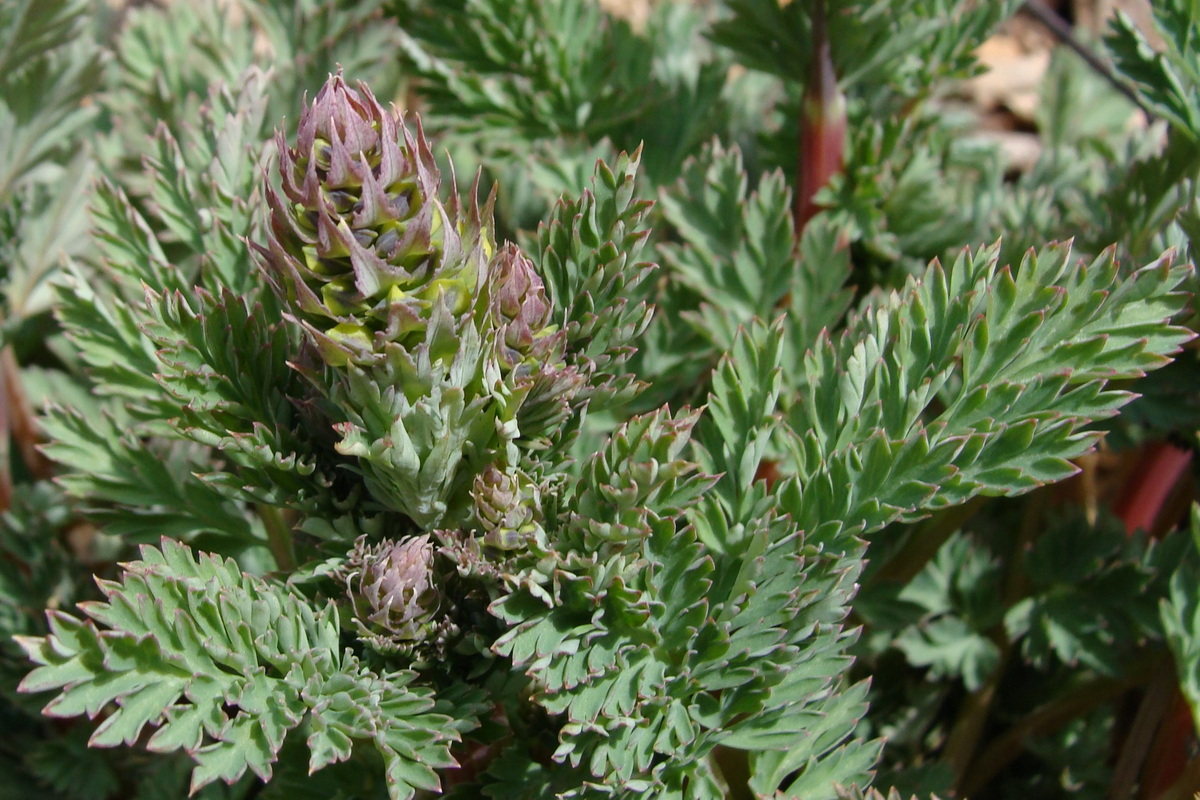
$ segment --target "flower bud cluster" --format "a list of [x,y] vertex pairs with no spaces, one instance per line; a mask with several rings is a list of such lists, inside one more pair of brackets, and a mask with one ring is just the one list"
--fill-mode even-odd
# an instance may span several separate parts
[[422,643],[432,643],[447,634],[447,624],[442,615],[442,598],[435,569],[435,550],[428,534],[399,541],[388,541],[372,547],[365,544],[365,537],[358,540],[344,570],[344,580],[354,613],[354,622],[362,639],[381,652],[415,651]]
[[418,123],[415,133],[379,104],[366,86],[351,90],[340,75],[333,75],[301,117],[295,147],[289,147],[282,133],[277,135],[281,186],[268,194],[272,214],[267,246],[261,250],[271,279],[294,313],[313,334],[326,361],[335,364],[370,362],[382,341],[412,341],[427,326],[434,306],[442,303],[457,314],[466,313],[478,291],[485,239],[477,228],[465,241],[452,214],[439,200],[440,173]]
[[[522,460],[521,451],[546,447],[583,401],[585,376],[567,351],[566,335],[555,325],[552,299],[532,260],[513,243],[493,243],[490,200],[481,208],[473,194],[463,203],[451,186],[443,203],[441,176],[419,122],[410,130],[393,110],[385,109],[365,86],[350,88],[340,75],[333,75],[302,114],[294,147],[279,134],[279,186],[268,191],[271,214],[265,245],[257,248],[264,270],[290,318],[302,327],[321,358],[313,378],[326,382],[330,399],[344,414],[337,451],[354,459],[375,502],[407,515],[421,530],[432,531],[452,516],[462,520],[467,509],[451,510],[474,485],[487,511],[489,543],[505,549],[527,539],[536,523],[537,495],[509,492],[480,473],[506,475]],[[509,496],[523,498],[511,509],[501,507]]]

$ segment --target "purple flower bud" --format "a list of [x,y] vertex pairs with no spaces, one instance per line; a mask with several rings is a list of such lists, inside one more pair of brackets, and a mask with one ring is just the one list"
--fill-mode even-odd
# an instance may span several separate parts
[[435,551],[429,536],[425,535],[398,541],[385,542],[374,547],[366,547],[364,538],[357,541],[348,563],[345,580],[348,593],[353,605],[357,624],[364,639],[380,650],[399,650],[406,644],[418,643],[430,637],[435,629],[435,620],[441,604],[441,596],[433,574]]
[[437,305],[448,305],[461,314],[461,298],[478,296],[490,244],[474,203],[461,218],[457,197],[445,206],[438,198],[440,174],[419,123],[410,131],[393,111],[383,107],[364,84],[351,89],[340,75],[332,75],[300,119],[294,148],[278,133],[280,188],[267,191],[271,215],[266,245],[256,248],[270,280],[291,311],[311,332],[325,358],[333,364],[370,361],[386,342],[421,337]]
[[545,354],[534,352],[536,342],[552,332],[547,330],[551,309],[542,279],[535,270],[532,263],[515,245],[507,244],[499,250],[488,266],[491,314],[500,331],[499,340],[503,342],[502,361],[509,367],[515,366],[531,355],[537,358]]

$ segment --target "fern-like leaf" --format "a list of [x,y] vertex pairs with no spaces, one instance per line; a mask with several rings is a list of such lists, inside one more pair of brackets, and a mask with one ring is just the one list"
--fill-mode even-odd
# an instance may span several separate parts
[[1015,494],[1074,474],[1070,459],[1088,451],[1099,434],[1084,430],[1085,424],[1112,416],[1131,395],[1104,387],[1109,380],[1137,377],[1162,365],[1192,334],[1169,323],[1186,301],[1176,290],[1191,270],[1172,266],[1168,255],[1121,281],[1111,249],[1090,265],[1071,265],[1069,245],[1055,245],[1026,258],[1016,270],[997,268],[996,247],[961,256],[948,272],[935,263],[921,280],[911,280],[903,292],[884,297],[852,321],[837,341],[827,337],[806,357],[802,384],[808,388],[788,414],[796,436],[790,449],[798,477],[781,492],[782,503],[811,532],[841,519],[850,531],[871,531],[897,519],[913,520],[934,509],[955,505],[977,494]]
[[576,199],[564,199],[556,206],[549,221],[539,228],[537,246],[540,270],[553,303],[555,320],[567,333],[568,351],[597,374],[593,385],[601,385],[606,377],[614,384],[606,391],[619,394],[632,380],[618,371],[631,353],[631,344],[649,323],[651,310],[644,301],[644,284],[653,271],[652,265],[635,261],[649,232],[644,219],[649,203],[635,199],[634,191],[640,151],[630,156],[622,154],[613,168],[598,161],[591,188]]
[[192,791],[219,779],[232,783],[248,770],[267,781],[286,736],[304,726],[312,771],[349,758],[356,741],[371,741],[385,761],[390,798],[397,800],[440,786],[435,770],[452,765],[448,746],[460,736],[447,717],[433,712],[434,700],[427,690],[411,687],[412,672],[376,674],[340,647],[337,613],[330,604],[320,609],[274,584],[240,572],[233,561],[193,552],[181,544],[163,539],[160,550],[143,546],[140,560],[125,565],[120,582],[99,582],[106,601],[81,604],[84,620],[63,612],[49,613],[50,635],[19,640],[37,666],[21,684],[22,692],[59,691],[44,711],[54,717],[104,717],[89,741],[94,747],[135,743],[147,728],[156,729],[145,745],[153,752],[186,751],[194,760]]

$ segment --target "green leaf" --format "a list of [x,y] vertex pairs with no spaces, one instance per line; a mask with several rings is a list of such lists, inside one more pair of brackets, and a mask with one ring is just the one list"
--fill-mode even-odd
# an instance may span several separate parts
[[1006,612],[1004,622],[1010,639],[1020,642],[1023,655],[1039,667],[1050,663],[1052,658],[1071,666],[1080,664],[1106,675],[1119,675],[1132,643],[1161,635],[1156,604],[1165,592],[1166,575],[1180,548],[1179,536],[1150,544],[1144,536],[1129,537],[1118,519],[1103,515],[1097,524],[1089,524],[1077,514],[1058,519],[1032,543],[1022,563],[1031,588],[1028,595]]
[[[410,350],[397,350],[386,366],[370,371],[352,365],[344,372],[344,379],[333,388],[331,400],[349,418],[335,427],[341,438],[334,447],[340,455],[355,458],[372,497],[387,509],[401,512],[423,529],[432,530],[450,513],[461,511],[449,505],[452,497],[465,491],[480,469],[495,458],[499,443],[496,406],[491,396],[478,394],[474,385],[482,371],[485,353],[479,332],[466,325],[449,345],[453,358],[441,358],[438,348],[443,345],[434,334]],[[446,318],[432,324],[449,329],[453,324],[443,306],[439,306]]]
[[1195,91],[1200,85],[1200,45],[1195,40],[1194,30],[1200,11],[1192,0],[1164,0],[1153,5],[1153,22],[1164,46],[1161,52],[1150,43],[1146,35],[1126,13],[1117,13],[1105,42],[1112,52],[1117,70],[1134,84],[1139,94],[1157,114],[1169,120],[1175,128],[1195,140],[1200,138],[1200,103],[1195,98]]
[[[827,13],[828,37],[837,74],[851,96],[862,93],[878,104],[889,91],[903,98],[919,94],[940,79],[968,76],[975,66],[973,51],[998,23],[1014,12],[1017,3],[1008,1],[963,7],[952,0],[830,0]],[[727,4],[731,14],[713,26],[711,37],[734,52],[744,65],[799,83],[806,82],[813,51],[812,4],[781,4],[766,0],[732,0]],[[918,50],[923,56],[917,60],[909,56]]]
[[[218,779],[232,784],[248,770],[267,781],[285,737],[308,718],[321,728],[338,730],[346,740],[372,740],[389,765],[389,795],[395,800],[412,797],[417,789],[437,786],[430,768],[450,765],[449,743],[460,738],[447,717],[431,712],[434,702],[428,691],[409,687],[413,673],[375,674],[340,647],[337,616],[331,604],[319,609],[275,584],[238,572],[234,561],[196,554],[184,546],[164,539],[159,550],[143,547],[141,560],[127,564],[121,582],[100,582],[106,601],[81,605],[86,622],[59,611],[49,614],[51,631],[48,637],[25,637],[19,641],[37,666],[22,683],[21,691],[60,691],[44,712],[58,717],[107,714],[90,741],[96,747],[136,742],[145,726],[158,727],[146,746],[157,753],[184,749],[197,762],[192,774],[192,792]],[[326,757],[314,754],[313,770],[319,768]]]
[[540,139],[580,139],[595,144],[606,138],[629,150],[645,141],[653,179],[669,180],[688,153],[711,132],[719,119],[727,65],[713,59],[697,33],[702,17],[684,4],[666,4],[653,12],[644,30],[635,33],[627,20],[607,14],[599,5],[582,0],[453,0],[434,7],[415,2],[399,3],[404,21],[403,50],[412,71],[423,79],[422,94],[429,108],[426,118],[432,125],[481,142],[487,149],[519,150]]
[[33,772],[39,779],[62,795],[73,800],[106,800],[120,789],[120,776],[108,753],[88,748],[84,729],[55,738],[45,739],[34,746],[27,760]]
[[[155,150],[144,161],[157,220],[167,228],[163,238],[172,242],[175,261],[188,266],[188,273],[198,266],[200,281],[215,293],[227,290],[271,304],[272,299],[256,269],[251,268],[247,238],[256,238],[263,201],[260,186],[265,163],[263,137],[267,99],[265,88],[266,77],[257,68],[250,68],[238,78],[236,94],[224,85],[214,86],[200,111],[201,123],[198,131],[187,131],[187,137],[178,142],[164,123],[159,125],[154,138]],[[155,282],[154,288],[168,288]]]
[[1171,577],[1168,596],[1160,600],[1159,609],[1166,640],[1171,649],[1180,683],[1180,689],[1192,710],[1193,720],[1200,720],[1200,571],[1196,563],[1196,552],[1200,542],[1200,505],[1193,504],[1190,523],[1192,546],[1187,559],[1178,565]]
[[591,187],[577,199],[562,199],[556,206],[549,221],[538,227],[537,263],[554,307],[554,320],[566,333],[569,352],[594,375],[593,385],[613,384],[601,396],[626,392],[632,379],[619,370],[630,354],[632,344],[649,323],[651,311],[644,299],[645,283],[653,271],[653,265],[635,261],[650,231],[644,218],[650,203],[634,199],[635,181],[641,152],[630,155],[621,154],[613,169],[598,161]]
[[717,352],[729,351],[740,327],[757,318],[769,321],[790,305],[791,314],[785,314],[801,353],[814,341],[818,331],[837,322],[851,297],[841,287],[850,274],[847,248],[837,246],[842,233],[823,220],[815,227],[806,230],[798,251],[791,213],[790,193],[780,172],[766,175],[750,193],[739,149],[725,150],[715,141],[686,165],[678,183],[660,194],[664,217],[677,230],[682,243],[662,243],[657,250],[670,277],[688,290],[690,303],[699,306],[682,313],[700,335],[709,340]]
[[1126,393],[1104,389],[1107,380],[1138,376],[1161,365],[1192,334],[1169,323],[1184,301],[1176,289],[1189,273],[1188,268],[1171,268],[1168,255],[1121,281],[1110,250],[1090,265],[1071,266],[1068,246],[1053,245],[1037,254],[1030,253],[1018,268],[997,270],[997,248],[962,255],[947,272],[935,262],[920,280],[910,279],[903,292],[881,297],[852,319],[837,341],[827,337],[805,359],[802,397],[790,408],[789,421],[796,434],[789,446],[796,478],[779,489],[783,506],[811,531],[841,519],[849,531],[873,531],[894,520],[916,520],[932,510],[961,503],[977,494],[1016,494],[1074,473],[1069,459],[1088,451],[1097,437],[1082,426],[1110,416],[1129,399]]
[[635,547],[648,532],[647,519],[650,513],[664,518],[677,516],[693,504],[717,480],[698,471],[697,465],[679,457],[689,442],[691,430],[700,418],[700,412],[685,409],[673,416],[664,408],[650,414],[632,418],[610,436],[607,445],[600,449],[585,463],[569,517],[570,528],[579,533],[579,541],[565,537],[559,546],[583,553],[592,552],[604,553],[613,545],[620,547],[627,542]]
[[[707,414],[700,424],[697,440],[703,447],[699,457],[702,468],[708,473],[722,476],[716,486],[716,497],[734,524],[748,525],[761,514],[765,495],[763,485],[758,483],[760,466],[769,453],[770,441],[778,426],[777,404],[782,388],[781,362],[784,344],[782,325],[767,326],[758,322],[738,332],[730,352],[723,357],[712,374],[712,387]],[[705,544],[720,552],[733,542],[722,541],[724,536],[704,535]]]
[[217,297],[197,288],[190,303],[177,293],[148,293],[142,333],[155,346],[158,363],[156,379],[175,407],[170,423],[176,436],[216,449],[229,460],[221,469],[211,465],[202,478],[210,487],[234,499],[247,500],[335,518],[342,516],[346,499],[338,493],[352,491],[335,483],[334,464],[347,462],[334,452],[336,420],[326,417],[327,410],[312,383],[290,364],[300,348],[300,332],[259,301],[251,302],[227,289]]
[[961,678],[969,692],[979,689],[1000,664],[1000,650],[992,640],[973,631],[966,621],[954,616],[943,616],[904,632],[896,641],[896,645],[914,666],[930,668],[930,677],[936,679],[950,677]]
[[195,475],[207,463],[204,452],[184,445],[148,445],[134,430],[108,413],[93,417],[54,408],[42,423],[54,441],[45,448],[49,457],[73,470],[59,477],[69,494],[96,504],[116,503],[123,507],[119,512],[97,510],[97,518],[111,525],[110,532],[144,542],[169,533],[172,537],[188,538],[199,533],[215,534],[236,547],[264,538],[260,530],[243,511]]
[[0,9],[0,133],[0,206],[6,205],[21,182],[34,179],[33,172],[42,163],[54,160],[66,162],[74,153],[74,142],[94,117],[96,109],[87,107],[82,100],[97,87],[100,77],[98,48],[85,37],[88,4],[79,0],[15,0]]
[[[743,557],[708,555],[691,530],[647,514],[648,533],[640,550],[614,553],[586,550],[560,567],[552,607],[524,590],[500,599],[490,608],[509,628],[493,647],[531,679],[534,700],[563,721],[555,760],[589,771],[599,783],[635,781],[668,796],[678,781],[708,785],[700,766],[716,744],[755,752],[766,749],[797,753],[794,769],[812,770],[814,783],[831,792],[834,781],[858,776],[857,767],[875,758],[860,741],[848,744],[853,768],[826,771],[824,759],[846,743],[862,713],[861,692],[831,692],[833,684],[850,663],[845,651],[855,637],[839,628],[853,588],[853,559],[823,557],[815,548],[801,547],[793,524],[767,514],[744,536]],[[689,516],[723,514],[719,507],[708,504],[694,507]],[[820,734],[804,737],[817,717],[828,720]]]

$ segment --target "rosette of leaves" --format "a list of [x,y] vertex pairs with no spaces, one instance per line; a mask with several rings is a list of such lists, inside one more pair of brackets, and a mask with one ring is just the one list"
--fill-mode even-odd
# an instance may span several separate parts
[[464,204],[453,190],[445,203],[439,197],[441,175],[418,122],[412,130],[361,85],[355,90],[333,75],[301,117],[295,147],[278,135],[280,186],[268,194],[272,217],[265,245],[256,248],[277,292],[318,353],[320,364],[310,366],[316,383],[328,387],[331,400],[346,411],[338,451],[357,458],[368,488],[378,503],[405,514],[426,531],[444,521],[456,495],[466,497],[477,471],[495,460],[516,464],[521,445],[544,448],[573,408],[584,377],[565,360],[566,337],[552,326],[544,284],[527,256],[511,243],[498,248],[492,238],[491,199],[481,208],[474,197]]
[[546,545],[544,529],[541,522],[540,486],[519,470],[507,474],[494,466],[489,466],[476,478],[472,491],[475,508],[476,521],[483,532],[483,543],[501,550],[514,550],[526,548],[532,541],[544,549]]

